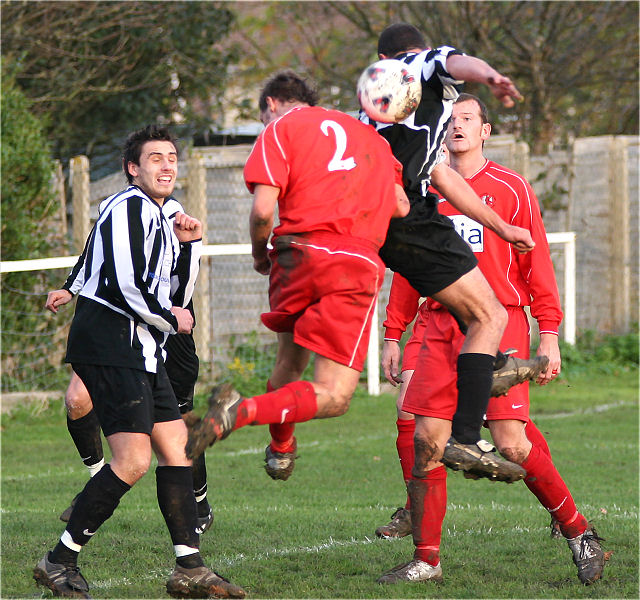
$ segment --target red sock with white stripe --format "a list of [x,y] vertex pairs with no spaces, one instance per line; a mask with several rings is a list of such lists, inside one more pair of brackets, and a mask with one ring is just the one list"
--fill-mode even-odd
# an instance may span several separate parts
[[234,430],[247,425],[262,425],[286,423],[297,423],[307,421],[313,418],[317,412],[317,400],[313,385],[307,381],[297,381],[288,384],[274,391],[242,400],[238,408],[236,422]]
[[413,533],[413,539],[415,547],[414,558],[435,566],[441,561],[439,554],[443,521],[446,513],[447,491],[446,483],[447,473],[444,465],[428,472],[423,479],[412,478],[409,482],[408,486],[412,509],[411,514]]
[[[273,423],[269,425],[269,430],[272,438],[270,444],[271,449],[275,452],[284,453],[294,451],[295,443],[294,437],[295,425],[294,423]],[[268,380],[266,387],[267,392],[272,392],[277,389],[272,385],[270,380]]]
[[[396,424],[398,433],[396,441],[396,446],[403,475],[405,486],[411,478],[411,472],[413,467],[415,454],[414,445],[415,419],[397,419]],[[410,509],[410,499],[408,493],[405,508]]]
[[521,465],[527,472],[524,482],[540,502],[559,523],[561,531],[566,538],[575,538],[586,530],[588,523],[585,517],[579,513],[570,492],[549,457],[538,447],[534,445],[529,455]]

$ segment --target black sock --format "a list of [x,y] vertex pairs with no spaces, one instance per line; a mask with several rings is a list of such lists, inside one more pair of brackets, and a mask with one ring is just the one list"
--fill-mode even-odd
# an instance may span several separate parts
[[183,466],[163,466],[156,468],[157,497],[158,503],[166,523],[174,546],[182,545],[194,548],[199,548],[199,536],[196,532],[197,522],[197,511],[193,487],[192,467]]
[[480,433],[489,400],[492,385],[494,356],[485,354],[468,353],[458,355],[457,366],[457,377],[458,399],[457,409],[453,419],[452,428],[452,435],[459,443],[470,444],[476,443],[481,438]]
[[193,464],[192,468],[193,476],[193,484],[194,494],[196,498],[197,506],[197,511],[198,517],[205,517],[209,515],[210,507],[206,497],[207,491],[207,475],[205,459],[205,453],[201,453],[198,457],[193,459]]
[[[121,498],[131,487],[115,475],[111,469],[110,464],[106,464],[94,477],[90,478],[83,490],[77,499],[66,529],[75,543],[82,546],[86,544],[97,530],[113,513]],[[90,532],[89,536],[84,532]]]
[[196,553],[176,558],[176,563],[180,566],[187,569],[196,568],[205,565],[199,552]]
[[102,444],[100,435],[101,429],[95,410],[92,409],[89,413],[78,419],[72,420],[67,415],[67,427],[81,458],[86,466],[94,465],[104,458]]
[[60,564],[71,567],[77,566],[77,558],[79,553],[69,548],[60,541],[59,540],[56,546],[49,554],[48,560],[52,563],[56,564]]

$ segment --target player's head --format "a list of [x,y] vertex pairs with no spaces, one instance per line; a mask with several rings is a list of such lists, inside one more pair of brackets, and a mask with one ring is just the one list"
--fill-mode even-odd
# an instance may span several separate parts
[[122,164],[125,175],[129,184],[133,183],[134,176],[129,169],[129,162],[139,166],[143,146],[146,142],[153,141],[161,141],[170,142],[174,146],[176,158],[178,154],[177,140],[166,127],[150,124],[143,128],[133,132],[128,135],[124,145],[122,159]]
[[294,104],[305,104],[311,106],[315,106],[318,101],[318,95],[316,90],[308,81],[291,70],[286,70],[277,73],[270,77],[264,85],[260,94],[259,101],[260,118],[265,125],[280,114],[275,114],[273,103],[276,100],[280,106]]
[[396,23],[385,28],[380,35],[378,41],[378,53],[381,58],[392,58],[399,54],[412,49],[425,49],[427,46],[426,40],[420,31],[413,25],[406,23]]
[[131,133],[126,140],[123,152],[123,168],[129,183],[136,185],[141,189],[151,198],[162,205],[165,199],[172,194],[177,180],[178,164],[178,151],[175,138],[166,128],[155,125],[150,125],[142,129]]
[[481,152],[485,141],[491,135],[491,127],[487,107],[477,96],[464,93],[459,95],[453,105],[451,118],[449,122],[445,139],[445,143],[450,154],[454,155],[472,152]]

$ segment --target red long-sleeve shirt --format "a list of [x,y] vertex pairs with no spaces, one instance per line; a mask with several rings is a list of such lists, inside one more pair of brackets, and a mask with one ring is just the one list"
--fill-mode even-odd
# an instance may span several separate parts
[[[537,321],[541,333],[557,334],[563,315],[560,305],[559,295],[545,230],[537,199],[529,183],[519,174],[488,159],[481,169],[466,180],[482,200],[495,211],[508,223],[529,229],[536,247],[528,254],[520,254],[507,242],[491,231],[462,214],[444,199],[440,202],[439,211],[453,220],[459,234],[470,244],[478,259],[480,268],[502,304],[507,307],[531,306],[531,314]],[[419,303],[419,295],[403,277],[396,273],[393,279],[385,323],[385,339],[399,340],[409,323],[415,318]],[[419,310],[437,310],[442,305],[429,298]]]

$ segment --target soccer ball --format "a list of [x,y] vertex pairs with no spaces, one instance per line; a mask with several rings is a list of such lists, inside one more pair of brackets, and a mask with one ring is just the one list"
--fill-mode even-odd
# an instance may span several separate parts
[[365,69],[358,80],[357,89],[358,99],[362,108],[370,119],[384,123],[397,123],[407,118],[416,110],[421,98],[422,87],[420,79],[412,74],[404,62],[393,59],[385,59],[373,63]]

